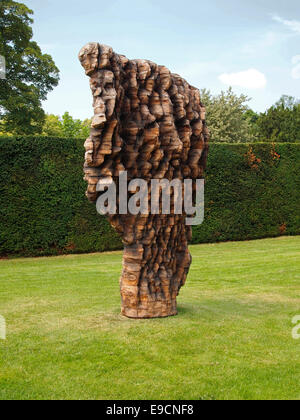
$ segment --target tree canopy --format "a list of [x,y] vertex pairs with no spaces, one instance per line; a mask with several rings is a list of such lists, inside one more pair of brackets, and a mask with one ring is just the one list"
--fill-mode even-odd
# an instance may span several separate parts
[[42,134],[46,136],[56,137],[75,138],[88,138],[90,131],[91,120],[85,119],[87,120],[82,121],[78,119],[75,119],[66,111],[62,117],[52,114],[46,115],[45,122],[43,127]]
[[43,54],[37,43],[32,40],[33,33],[31,26],[33,22],[31,15],[34,13],[28,7],[21,3],[10,0],[1,0],[0,5],[0,56],[4,57],[6,64],[6,72],[5,79],[0,79],[0,117],[1,125],[5,130],[14,134],[30,134],[41,133],[45,117],[41,102],[47,98],[47,94],[58,84],[59,78],[59,71],[50,55]]
[[250,99],[244,95],[237,96],[230,87],[227,91],[215,96],[208,90],[201,90],[202,101],[206,107],[207,113],[207,122],[211,135],[211,141],[232,143],[251,142],[261,141],[262,142],[300,142],[300,100],[290,96],[284,95],[271,107],[264,113],[257,113],[250,109],[247,103]]
[[300,101],[290,96],[283,95],[276,104],[260,115],[257,121],[257,130],[260,141],[283,142],[300,142]]
[[213,96],[210,91],[205,89],[201,91],[201,97],[202,101],[206,107],[207,115],[207,122],[211,135],[211,141],[234,143],[255,141],[256,136],[251,125],[252,112],[249,108],[247,103],[250,99],[244,95],[237,96],[233,91],[231,87],[225,92],[222,91],[219,95]]

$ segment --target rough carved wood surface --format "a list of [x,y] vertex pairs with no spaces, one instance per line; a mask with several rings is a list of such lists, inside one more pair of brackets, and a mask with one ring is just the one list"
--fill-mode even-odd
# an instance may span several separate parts
[[[202,179],[206,163],[208,148],[208,132],[205,122],[205,108],[201,103],[199,90],[191,86],[178,75],[170,73],[167,68],[145,60],[129,60],[124,56],[116,54],[110,47],[96,43],[89,43],[78,53],[81,63],[90,79],[90,84],[93,96],[94,116],[92,122],[90,135],[85,144],[86,151],[84,171],[88,184],[87,197],[94,203],[99,195],[95,187],[101,178],[110,178],[118,184],[119,173],[124,170],[128,171],[128,181],[139,177],[150,183],[151,179]],[[185,284],[191,261],[191,257],[188,248],[188,242],[191,238],[191,227],[186,226],[185,221],[186,215],[136,215],[108,215],[111,224],[122,237],[124,245],[123,272],[120,280],[123,315],[133,318],[150,318],[177,315],[176,299],[181,288]]]

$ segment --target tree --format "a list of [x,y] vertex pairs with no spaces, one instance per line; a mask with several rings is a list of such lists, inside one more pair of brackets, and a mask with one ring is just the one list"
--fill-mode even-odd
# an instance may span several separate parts
[[295,106],[299,105],[300,104],[300,100],[299,100],[294,97],[286,95],[282,95],[280,99],[275,103],[275,107],[277,108],[281,108],[280,107],[284,109],[293,110]]
[[62,117],[62,128],[64,137],[76,138],[76,137],[80,136],[81,128],[81,124],[82,124],[80,120],[72,118],[68,112],[66,112]]
[[5,126],[5,130],[17,134],[29,134],[40,133],[44,123],[45,115],[41,105],[41,101],[45,100],[48,93],[58,84],[59,78],[59,71],[50,55],[43,54],[37,43],[32,40],[33,33],[31,26],[33,22],[32,18],[30,17],[33,13],[28,7],[21,3],[10,0],[1,0],[0,5],[0,55],[4,57],[6,62],[6,79],[0,79],[0,119]]
[[244,119],[248,122],[249,126],[249,132],[250,136],[249,140],[254,141],[258,140],[259,135],[259,131],[258,124],[259,114],[252,110],[253,109],[248,109],[244,114]]
[[257,123],[259,135],[259,139],[262,141],[279,142],[300,142],[300,102],[294,97],[283,95],[277,103],[271,107],[264,113],[259,116]]
[[255,131],[252,126],[251,121],[255,113],[249,109],[247,103],[250,99],[244,95],[237,96],[230,87],[227,92],[222,92],[218,96],[213,96],[210,91],[205,89],[201,91],[201,98],[203,103],[206,107],[207,113],[207,123],[210,130],[212,141],[234,143],[254,141],[256,137]]
[[0,137],[2,136],[9,137],[13,136],[13,133],[7,131],[5,127],[4,123],[1,119],[0,121]]
[[87,138],[90,136],[90,132],[91,124],[92,123],[91,119],[85,119],[82,123],[80,135],[81,137],[86,139]]
[[42,134],[46,136],[58,137],[77,138],[88,138],[90,130],[91,120],[87,119],[83,121],[74,118],[67,112],[61,117],[52,114],[46,115],[45,122],[43,128]]
[[46,114],[42,132],[42,135],[46,136],[55,137],[63,137],[63,133],[61,121],[59,116],[51,114]]

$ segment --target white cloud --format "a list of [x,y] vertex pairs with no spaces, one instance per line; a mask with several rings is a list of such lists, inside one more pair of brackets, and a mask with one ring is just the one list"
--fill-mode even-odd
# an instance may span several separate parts
[[292,64],[295,65],[299,63],[300,63],[300,55],[297,55],[293,57],[292,60]]
[[292,70],[292,78],[295,79],[300,79],[300,55],[297,55],[292,58],[292,63],[294,66]]
[[256,59],[260,56],[265,57],[266,54],[270,54],[272,52],[273,56],[277,51],[280,51],[284,43],[285,43],[294,36],[294,33],[283,30],[275,32],[271,31],[266,32],[258,36],[253,36],[252,39],[241,47],[241,53],[251,58],[256,58]]
[[224,84],[232,86],[237,86],[250,89],[262,89],[266,86],[267,82],[266,78],[264,74],[255,69],[250,69],[244,72],[232,73],[224,73],[219,76],[219,80]]
[[272,18],[273,20],[278,22],[286,26],[293,31],[300,34],[300,21],[294,20],[289,20],[282,18],[281,17],[277,15],[273,15]]
[[265,53],[265,50],[270,48],[279,43],[282,39],[282,34],[278,34],[273,32],[267,32],[267,33],[253,41],[242,46],[241,50],[243,54],[250,55],[256,55],[259,53]]

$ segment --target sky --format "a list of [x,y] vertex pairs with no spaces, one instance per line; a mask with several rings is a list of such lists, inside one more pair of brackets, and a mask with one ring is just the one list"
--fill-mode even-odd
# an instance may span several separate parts
[[284,94],[300,98],[300,0],[118,0],[18,0],[24,3],[34,11],[34,40],[38,42],[43,52],[51,55],[60,70],[60,84],[48,95],[48,99],[43,105],[46,112],[61,115],[67,110],[73,117],[82,119],[90,118],[92,114],[92,99],[89,87],[89,82],[77,58],[79,50],[88,42],[97,42],[112,46],[115,52],[126,56],[131,59],[137,58],[150,60],[167,67],[174,73],[178,73],[191,84],[201,89],[207,88],[215,95],[231,86],[237,94],[245,94],[252,99],[248,105],[256,111],[263,112],[280,98]]

